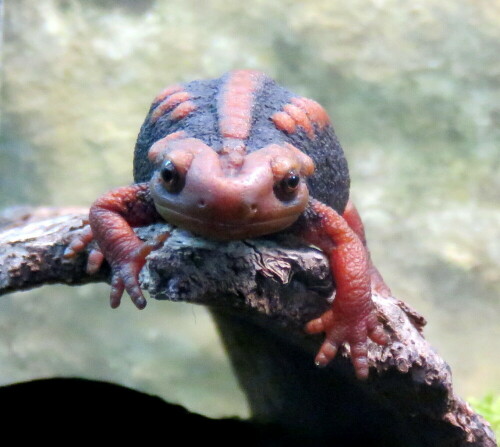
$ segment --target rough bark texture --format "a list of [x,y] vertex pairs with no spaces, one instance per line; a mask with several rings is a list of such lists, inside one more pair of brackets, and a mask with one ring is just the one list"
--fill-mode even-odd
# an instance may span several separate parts
[[[175,230],[162,248],[152,253],[141,275],[141,282],[154,298],[190,302],[210,306],[241,384],[247,395],[256,421],[276,423],[287,430],[317,442],[338,442],[330,445],[355,445],[360,442],[388,446],[496,446],[494,437],[487,423],[453,392],[449,368],[421,335],[425,320],[397,299],[373,296],[390,336],[392,342],[386,347],[370,344],[371,375],[367,382],[355,380],[346,348],[328,368],[318,369],[313,364],[314,354],[320,343],[320,338],[305,335],[302,329],[305,322],[321,313],[328,305],[326,299],[332,292],[332,283],[326,259],[320,251],[301,245],[285,234],[267,239],[219,243],[196,238],[181,230]],[[86,224],[86,211],[79,209],[23,209],[7,210],[0,217],[0,294],[56,282],[75,285],[106,280],[109,272],[105,265],[97,275],[89,276],[85,273],[86,251],[73,260],[62,259],[62,254],[67,244]],[[139,236],[145,238],[171,227],[165,223],[138,229]]]

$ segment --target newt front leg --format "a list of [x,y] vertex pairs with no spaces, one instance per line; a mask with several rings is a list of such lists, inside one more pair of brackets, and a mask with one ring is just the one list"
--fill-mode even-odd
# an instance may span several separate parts
[[[89,214],[90,229],[85,230],[80,237],[71,243],[65,255],[69,257],[82,250],[93,238],[97,242],[101,252],[110,265],[112,270],[110,303],[113,308],[119,307],[122,295],[125,289],[138,309],[145,308],[146,302],[138,281],[138,275],[145,263],[146,256],[162,242],[166,239],[167,234],[150,242],[143,242],[136,235],[131,227],[147,225],[162,220],[155,208],[149,192],[149,186],[146,182],[126,187],[118,188],[98,198],[91,207]],[[89,256],[88,270],[96,270],[96,263],[103,261],[98,252]]]
[[367,342],[369,338],[381,345],[387,344],[388,338],[377,316],[377,311],[371,299],[371,263],[363,242],[342,216],[331,208],[311,198],[305,215],[306,225],[299,225],[301,235],[306,241],[317,246],[328,255],[331,269],[336,285],[336,295],[331,307],[323,315],[307,324],[306,331],[312,334],[325,332],[326,337],[315,359],[317,366],[326,366],[335,356],[341,344],[345,342],[349,342],[352,360],[357,378],[364,379],[368,377]]
[[362,220],[356,208],[350,199],[349,200],[342,215],[342,216],[352,230],[354,231],[361,241],[367,253],[372,290],[385,297],[391,296],[392,292],[383,279],[382,275],[374,265],[371,259],[370,253],[368,249],[364,227]]

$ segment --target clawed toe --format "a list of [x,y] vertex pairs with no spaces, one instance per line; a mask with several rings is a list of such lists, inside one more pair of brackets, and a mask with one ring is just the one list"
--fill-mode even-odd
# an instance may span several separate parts
[[389,341],[389,337],[385,330],[381,324],[377,324],[375,327],[370,330],[369,330],[368,334],[371,340],[380,345],[386,345]]
[[147,303],[142,293],[137,276],[130,272],[127,272],[128,268],[121,268],[118,272],[114,273],[111,286],[110,302],[111,308],[116,308],[120,305],[122,296],[124,291],[127,291],[134,305],[139,309],[143,309]]
[[[78,236],[72,240],[65,250],[63,256],[68,259],[75,257],[79,253],[85,250],[85,249],[94,239],[92,229],[88,224]],[[101,267],[105,258],[102,252],[99,248],[95,248],[90,251],[86,268],[86,272],[91,275],[96,273]]]
[[122,279],[119,275],[114,275],[112,281],[111,285],[110,304],[113,309],[119,307],[121,300],[125,287],[124,283]]
[[102,265],[104,261],[104,256],[102,252],[98,249],[93,249],[90,253],[88,258],[86,270],[88,274],[94,274],[99,270]]
[[128,293],[135,306],[139,309],[143,309],[147,303],[142,292],[139,282],[139,274],[145,263],[144,251],[142,247],[137,247],[137,249],[128,254],[124,259],[116,259],[112,264],[112,285],[110,297],[110,303],[112,308],[117,308],[120,304],[124,290]]
[[327,339],[323,344],[320,350],[315,359],[316,366],[320,367],[324,367],[336,356],[338,349],[339,345],[335,342]]
[[75,256],[80,252],[84,250],[87,246],[93,239],[93,233],[91,227],[87,224],[83,229],[81,233],[71,241],[65,250],[63,254],[64,258],[71,258]]

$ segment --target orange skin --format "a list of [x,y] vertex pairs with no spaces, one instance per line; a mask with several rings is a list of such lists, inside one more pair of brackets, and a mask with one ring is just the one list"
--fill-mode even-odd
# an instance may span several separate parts
[[[101,250],[90,253],[88,268],[90,272],[97,271],[104,258],[112,265],[111,307],[118,307],[123,292],[127,291],[135,305],[141,310],[147,304],[138,281],[139,272],[146,262],[146,256],[169,235],[150,242],[139,241],[132,228],[163,220],[208,238],[222,240],[252,238],[285,230],[294,231],[307,243],[315,245],[327,254],[336,286],[336,296],[330,309],[306,325],[306,332],[313,334],[323,332],[327,335],[316,357],[317,366],[325,366],[332,360],[343,343],[349,343],[356,376],[361,379],[368,378],[367,338],[383,346],[388,340],[371,298],[372,289],[385,295],[390,292],[370,260],[361,219],[350,201],[342,215],[326,205],[310,197],[306,179],[314,174],[314,164],[310,157],[293,145],[285,142],[270,143],[247,154],[245,144],[251,130],[253,92],[264,81],[260,72],[240,71],[231,74],[220,101],[220,129],[223,147],[216,150],[183,130],[166,135],[150,146],[148,154],[149,161],[156,167],[149,183],[141,183],[111,191],[100,198],[92,205],[89,218],[91,227],[69,245],[65,256],[73,256],[95,238]],[[293,98],[292,103],[268,118],[278,130],[289,133],[302,129],[310,138],[328,125],[328,117],[320,105],[305,98]],[[196,105],[190,102],[191,95],[183,91],[181,85],[163,91],[156,99],[158,105],[152,112],[152,121],[160,120],[165,113],[173,120],[179,120],[196,111]],[[302,216],[309,216],[308,224],[292,225]],[[182,113],[174,114],[180,108]]]

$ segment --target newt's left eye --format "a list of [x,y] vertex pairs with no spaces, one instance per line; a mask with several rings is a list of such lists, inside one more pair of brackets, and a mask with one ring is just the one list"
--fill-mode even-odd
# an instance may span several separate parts
[[294,198],[297,193],[300,182],[300,176],[294,171],[289,171],[282,180],[279,181],[275,186],[274,191],[278,199],[284,201],[288,201]]
[[160,170],[160,175],[167,190],[172,193],[179,192],[182,188],[182,180],[180,175],[174,163],[170,160],[166,160],[163,164]]

